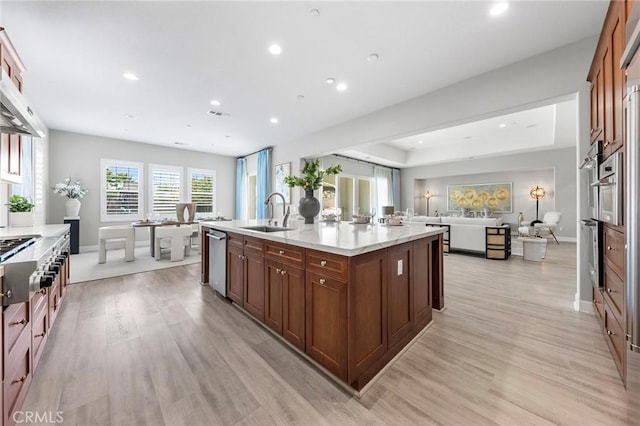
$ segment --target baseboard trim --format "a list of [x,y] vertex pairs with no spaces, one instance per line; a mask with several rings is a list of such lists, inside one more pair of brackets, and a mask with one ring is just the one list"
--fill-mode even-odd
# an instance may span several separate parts
[[[79,247],[79,251],[80,253],[91,252],[98,252],[99,246],[97,245],[90,245],[88,246],[81,246]],[[136,241],[135,246],[136,247],[149,247],[149,241]],[[124,243],[121,243],[122,248],[124,248]]]

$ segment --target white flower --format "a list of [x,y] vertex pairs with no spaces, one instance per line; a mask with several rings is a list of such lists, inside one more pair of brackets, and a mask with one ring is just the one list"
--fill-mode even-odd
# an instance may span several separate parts
[[72,185],[71,178],[67,178],[64,182],[56,183],[52,188],[55,194],[66,197],[70,199],[75,199],[82,198],[89,190],[85,188],[82,188],[79,180],[76,180]]

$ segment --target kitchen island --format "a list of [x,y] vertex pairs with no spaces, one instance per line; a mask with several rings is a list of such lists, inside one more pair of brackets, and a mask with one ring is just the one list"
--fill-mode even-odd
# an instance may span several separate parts
[[443,309],[442,229],[417,225],[391,226],[332,222],[309,225],[293,222],[291,229],[272,232],[244,228],[266,226],[266,221],[201,222],[202,284],[209,282],[208,234],[212,229],[226,233],[226,281],[226,296],[264,325],[351,388],[361,390],[432,321],[432,308]]

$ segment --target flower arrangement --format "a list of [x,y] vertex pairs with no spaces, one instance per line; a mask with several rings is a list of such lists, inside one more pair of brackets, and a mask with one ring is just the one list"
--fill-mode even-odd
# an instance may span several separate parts
[[88,189],[82,187],[79,180],[77,180],[73,183],[71,183],[71,178],[67,178],[64,182],[56,183],[52,188],[55,193],[61,196],[67,197],[69,199],[78,199],[83,197],[88,191]]
[[297,186],[302,187],[305,191],[318,189],[322,185],[323,177],[326,175],[334,175],[343,171],[341,165],[337,165],[329,167],[326,169],[320,169],[319,160],[311,161],[305,160],[305,164],[303,168],[301,177],[293,176],[285,176],[284,181],[290,188]]

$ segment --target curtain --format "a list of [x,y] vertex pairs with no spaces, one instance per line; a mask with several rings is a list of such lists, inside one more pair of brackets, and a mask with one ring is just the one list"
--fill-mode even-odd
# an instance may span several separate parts
[[270,184],[271,177],[270,166],[270,153],[271,149],[267,148],[258,153],[257,175],[257,182],[256,219],[265,219],[269,217],[269,206],[264,204],[264,201],[269,194],[271,185]]
[[247,187],[246,164],[246,158],[237,158],[236,175],[236,186],[235,215],[235,219],[239,219],[242,220],[247,218]]
[[374,199],[372,204],[376,209],[378,217],[382,217],[383,213],[382,207],[393,205],[393,201],[392,194],[393,196],[392,179],[392,170],[384,167],[374,166]]
[[396,211],[401,211],[400,183],[400,169],[393,169],[392,176],[392,201]]

